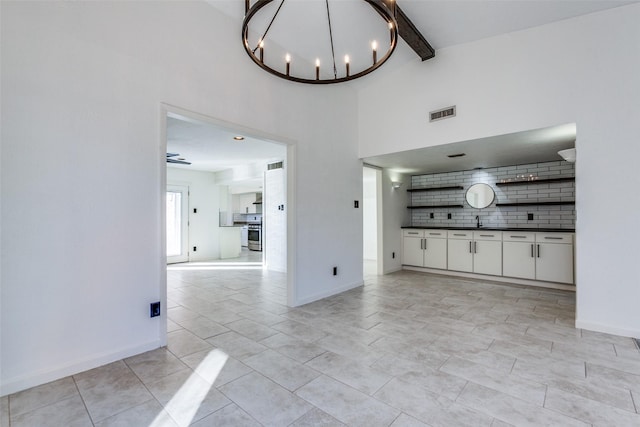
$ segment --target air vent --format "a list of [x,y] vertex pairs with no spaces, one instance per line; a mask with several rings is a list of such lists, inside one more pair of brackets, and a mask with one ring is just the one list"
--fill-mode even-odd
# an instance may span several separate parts
[[431,122],[444,119],[449,118],[456,116],[456,106],[450,106],[439,110],[433,111],[429,113],[430,121]]
[[279,169],[283,169],[283,161],[275,163],[269,164],[268,165],[268,170]]

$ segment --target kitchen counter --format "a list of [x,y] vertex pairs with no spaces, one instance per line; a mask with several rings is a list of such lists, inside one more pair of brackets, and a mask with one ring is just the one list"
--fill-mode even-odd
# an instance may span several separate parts
[[508,228],[480,227],[481,228],[473,227],[457,227],[435,226],[406,226],[400,228],[405,229],[429,229],[452,230],[475,230],[482,231],[480,230],[494,231],[510,231],[533,232],[557,232],[574,233],[576,229],[562,228]]

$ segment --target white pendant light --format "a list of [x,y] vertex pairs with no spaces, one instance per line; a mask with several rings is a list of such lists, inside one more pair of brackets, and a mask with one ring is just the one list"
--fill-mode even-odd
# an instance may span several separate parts
[[572,149],[567,149],[559,151],[558,154],[566,161],[571,163],[575,163],[576,159],[576,149],[574,148],[570,148]]

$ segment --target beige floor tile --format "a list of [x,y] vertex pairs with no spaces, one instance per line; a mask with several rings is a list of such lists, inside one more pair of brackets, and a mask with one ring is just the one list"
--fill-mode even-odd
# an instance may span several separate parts
[[292,337],[282,333],[277,334],[260,341],[260,344],[264,345],[276,351],[301,363],[304,363],[318,356],[326,351],[325,349],[315,344]]
[[257,373],[251,373],[221,387],[220,390],[235,403],[260,423],[269,426],[279,426],[288,425],[312,409],[311,405],[288,391],[284,388]]
[[186,426],[205,417],[231,403],[218,389],[191,370],[182,370],[151,383],[147,384],[147,388],[170,415],[179,425]]
[[545,408],[552,409],[591,424],[597,425],[624,426],[635,426],[640,425],[640,414],[616,408],[590,399],[566,392],[550,387],[547,393],[547,397],[545,401]]
[[247,374],[253,371],[253,370],[241,362],[219,349],[213,349],[192,354],[184,357],[182,361],[201,376],[204,380],[214,384],[216,388]]
[[[238,313],[241,317],[252,320],[261,324],[269,326],[282,322],[286,319],[278,315],[262,309],[254,309],[247,311]],[[259,305],[262,306],[262,304]]]
[[367,394],[372,395],[393,377],[384,372],[347,358],[331,352],[327,352],[306,363],[305,365]]
[[204,316],[200,316],[195,318],[185,320],[180,322],[180,325],[202,339],[206,339],[229,331],[229,329]]
[[429,427],[424,423],[406,414],[402,413],[391,425],[390,427]]
[[273,350],[269,349],[265,351],[250,357],[244,360],[245,364],[290,391],[294,391],[304,385],[316,378],[321,374],[317,371],[299,363]]
[[12,417],[52,404],[78,395],[78,391],[72,377],[68,377],[45,384],[14,394],[9,397],[9,410]]
[[431,391],[442,395],[453,400],[457,397],[468,381],[464,379],[430,367],[424,364],[410,361],[394,355],[387,355],[372,365],[372,368],[385,372],[405,382],[421,386]]
[[362,426],[378,426],[391,424],[399,414],[399,411],[367,395],[328,377],[323,375],[298,390],[296,394],[325,412],[347,425]]
[[95,427],[121,427],[144,426],[173,427],[179,426],[156,400],[151,400],[147,402],[124,411],[118,414],[105,419],[95,424]]
[[117,378],[122,376],[131,375],[132,371],[123,360],[120,360],[115,362],[77,374],[73,376],[79,390],[81,391],[112,381]]
[[308,412],[300,418],[288,426],[291,427],[315,427],[319,426],[328,427],[344,427],[345,425],[330,415],[316,407]]
[[541,406],[544,402],[546,387],[544,384],[538,383],[525,379],[519,377],[506,374],[498,370],[453,356],[439,369],[442,371],[488,388],[494,389],[523,400]]
[[163,377],[182,370],[189,368],[174,355],[165,348],[160,348],[129,358],[125,359],[125,362],[134,373],[145,383],[156,381]]
[[257,341],[267,338],[278,333],[278,331],[267,326],[248,319],[243,319],[228,323],[224,326],[252,340]]
[[192,427],[260,427],[261,425],[248,414],[236,405],[232,403],[204,418],[192,424]]
[[167,349],[177,357],[180,358],[190,354],[205,350],[211,348],[211,345],[187,330],[179,330],[167,334],[168,342]]
[[[620,370],[602,366],[595,364],[587,363],[587,380],[597,386],[602,385],[614,386],[628,389],[633,391],[640,392],[640,375],[631,374]],[[636,405],[640,405],[640,402],[636,402]]]
[[80,388],[80,392],[89,413],[94,423],[129,409],[133,407],[151,400],[153,397],[138,378],[132,371],[128,374],[105,380],[89,388]]
[[303,323],[292,320],[286,320],[280,323],[272,325],[271,327],[276,330],[291,336],[298,338],[304,341],[314,342],[326,336],[326,333],[318,330],[314,327]]
[[467,426],[471,427],[484,426],[489,426],[494,418],[458,404],[452,400],[439,395],[417,385],[408,383],[394,378],[378,392],[375,397],[432,426]]
[[56,427],[60,426],[71,427],[89,427],[93,426],[91,420],[79,395],[75,395],[66,399],[57,401],[56,402],[22,414],[11,415],[11,427]]
[[500,420],[518,426],[526,426],[537,427],[541,425],[558,426],[568,427],[571,426],[579,426],[586,427],[588,424],[566,415],[521,400],[508,395],[473,383],[469,383],[462,392],[457,401],[459,403],[496,418]]
[[229,355],[241,360],[245,359],[266,350],[266,347],[252,340],[232,331],[208,339],[207,342],[214,346],[219,348]]

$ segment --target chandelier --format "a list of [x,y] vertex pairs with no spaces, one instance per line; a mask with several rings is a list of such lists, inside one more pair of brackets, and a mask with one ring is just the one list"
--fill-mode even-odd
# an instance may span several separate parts
[[[285,0],[257,0],[252,6],[250,0],[245,0],[245,16],[242,27],[243,45],[250,58],[262,69],[278,77],[291,81],[310,84],[328,84],[344,82],[362,77],[377,69],[390,58],[396,47],[399,33],[397,17],[399,12],[403,22],[409,22],[405,27],[415,32],[428,47],[433,50],[392,0],[363,0],[349,3],[343,0],[318,2],[298,2],[297,12],[286,10],[290,6],[295,9],[295,0],[285,5]],[[372,27],[371,34],[354,34],[355,27]],[[315,37],[309,45],[300,46],[304,36],[310,33]],[[314,24],[305,25],[299,21],[300,17],[315,19]],[[285,42],[299,46],[296,53],[288,51]],[[345,7],[352,7],[356,2],[357,12],[345,13]],[[344,39],[357,39],[356,46],[349,46]],[[318,53],[314,54],[313,49],[324,52],[322,56]],[[367,19],[363,25],[357,18]],[[345,51],[352,48],[354,52]],[[254,26],[249,25],[256,21]]]

